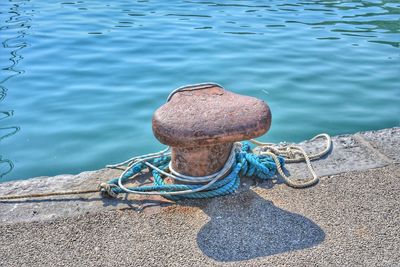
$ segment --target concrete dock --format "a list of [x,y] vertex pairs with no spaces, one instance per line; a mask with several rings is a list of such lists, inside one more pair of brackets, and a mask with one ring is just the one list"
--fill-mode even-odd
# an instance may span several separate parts
[[[333,137],[333,151],[322,159],[313,162],[316,171],[322,178],[316,186],[305,189],[293,189],[277,180],[261,182],[246,178],[242,179],[241,188],[237,193],[219,198],[173,203],[157,197],[122,196],[118,199],[107,199],[95,194],[4,201],[0,201],[0,266],[227,266],[400,266],[400,127]],[[95,188],[99,182],[118,176],[119,170],[104,169],[73,175],[61,175],[53,177],[41,177],[20,181],[0,183],[0,195],[8,195]],[[292,176],[304,178],[308,175],[304,164],[291,164],[286,167]],[[324,145],[321,140],[300,143],[308,152],[316,151]]]

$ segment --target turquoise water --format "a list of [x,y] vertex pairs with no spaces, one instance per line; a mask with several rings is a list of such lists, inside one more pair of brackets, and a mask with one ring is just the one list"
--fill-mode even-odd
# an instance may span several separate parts
[[272,109],[273,121],[271,131],[260,139],[267,141],[301,141],[321,132],[327,132],[333,135],[400,125],[400,1],[384,1],[160,1],[33,1],[0,1],[0,69],[0,171],[3,181],[43,175],[73,173],[100,168],[106,164],[121,161],[133,155],[155,151],[163,147],[152,135],[151,120],[153,111],[162,104],[170,91],[181,85],[207,81],[216,82],[235,92],[265,99]]

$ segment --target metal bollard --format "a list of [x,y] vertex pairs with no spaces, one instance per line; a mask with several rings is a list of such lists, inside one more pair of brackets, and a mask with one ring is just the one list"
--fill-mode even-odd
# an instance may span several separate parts
[[196,85],[187,87],[183,90],[175,92],[168,102],[155,111],[152,122],[153,133],[160,142],[171,147],[172,155],[172,166],[174,170],[182,174],[192,176],[206,176],[217,172],[223,167],[229,156],[234,142],[254,138],[262,135],[269,130],[271,122],[271,113],[267,104],[263,101],[252,97],[236,94],[214,84],[207,85]]

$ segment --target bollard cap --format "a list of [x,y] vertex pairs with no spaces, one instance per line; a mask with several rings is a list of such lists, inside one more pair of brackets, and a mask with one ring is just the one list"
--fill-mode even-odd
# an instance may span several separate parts
[[263,101],[253,97],[236,94],[216,85],[212,85],[204,88],[191,87],[186,87],[184,91],[179,91],[173,94],[169,101],[154,112],[152,123],[153,132],[156,138],[162,143],[174,147],[192,147],[218,144],[246,140],[260,136],[267,132],[270,127],[271,121],[271,113],[267,104]]

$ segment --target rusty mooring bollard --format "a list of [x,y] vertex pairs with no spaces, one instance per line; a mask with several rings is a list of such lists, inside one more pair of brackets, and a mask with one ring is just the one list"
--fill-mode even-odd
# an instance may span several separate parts
[[218,172],[223,166],[229,157],[234,141],[246,140],[260,136],[267,132],[271,123],[271,113],[267,104],[263,101],[252,97],[236,94],[227,90],[216,84],[202,84],[187,87],[170,95],[168,102],[155,111],[152,123],[154,135],[161,143],[171,146],[172,156],[172,166],[174,170],[182,174],[192,176],[205,176]]

